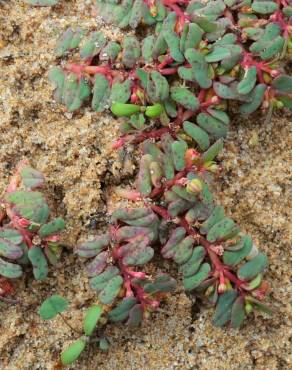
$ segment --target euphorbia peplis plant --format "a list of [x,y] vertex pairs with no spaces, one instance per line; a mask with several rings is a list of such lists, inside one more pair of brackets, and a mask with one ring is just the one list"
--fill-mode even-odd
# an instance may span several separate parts
[[23,274],[23,266],[32,263],[34,277],[38,280],[42,280],[46,278],[48,273],[48,262],[55,264],[60,253],[60,233],[65,227],[63,218],[56,218],[50,221],[48,205],[42,193],[37,190],[44,186],[44,179],[42,174],[31,167],[27,161],[23,160],[18,164],[9,184],[1,199],[0,222],[0,299],[12,291],[12,287],[9,280],[18,278]]
[[[93,258],[87,267],[91,287],[97,292],[99,303],[109,305],[107,317],[111,322],[123,321],[130,325],[138,325],[148,312],[158,306],[163,293],[174,289],[174,280],[163,273],[154,278],[138,269],[152,259],[155,250],[160,250],[162,257],[173,261],[178,265],[186,291],[199,295],[215,306],[214,325],[221,326],[228,324],[235,328],[240,327],[246,315],[255,309],[270,313],[270,309],[261,303],[269,286],[262,279],[262,274],[267,265],[267,258],[225,213],[222,207],[214,203],[209,187],[212,179],[218,170],[218,166],[214,160],[223,147],[223,139],[227,136],[230,119],[227,111],[231,105],[236,106],[241,114],[248,115],[260,109],[269,116],[274,109],[292,108],[292,79],[286,72],[286,59],[291,50],[291,7],[287,1],[235,0],[155,0],[125,0],[119,1],[96,1],[96,11],[106,22],[135,29],[142,25],[153,25],[146,37],[126,36],[121,40],[108,40],[99,30],[90,34],[79,28],[70,28],[60,37],[56,49],[57,57],[65,57],[67,61],[49,71],[49,79],[55,84],[55,100],[66,105],[69,111],[74,112],[90,101],[92,109],[98,112],[109,110],[120,119],[122,136],[112,146],[117,149],[129,142],[140,145],[142,154],[135,189],[120,189],[119,194],[130,199],[144,202],[143,208],[120,208],[113,213],[111,225],[106,233],[98,236],[79,246],[77,252],[82,258]],[[79,342],[77,352],[85,344]]]

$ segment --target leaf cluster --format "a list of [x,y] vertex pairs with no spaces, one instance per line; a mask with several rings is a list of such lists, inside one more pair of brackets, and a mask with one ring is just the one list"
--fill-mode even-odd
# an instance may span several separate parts
[[48,205],[43,195],[38,189],[44,186],[44,179],[42,174],[31,167],[27,162],[24,161],[19,163],[8,187],[2,198],[3,206],[3,210],[1,216],[0,239],[0,276],[10,279],[15,279],[20,277],[23,272],[23,266],[31,264],[33,268],[33,272],[35,279],[42,280],[46,278],[48,273],[48,261],[53,264],[57,262],[60,251],[59,233],[65,228],[64,220],[60,217],[50,220],[50,213]]

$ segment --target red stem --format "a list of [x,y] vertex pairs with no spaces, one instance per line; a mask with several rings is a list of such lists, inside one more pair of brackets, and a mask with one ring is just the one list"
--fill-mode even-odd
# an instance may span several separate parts
[[163,183],[161,187],[159,188],[154,188],[154,189],[149,196],[149,198],[155,198],[169,188],[176,184],[178,180],[179,180],[185,176],[187,172],[186,168],[185,170],[181,171],[180,172],[176,174],[174,178]]

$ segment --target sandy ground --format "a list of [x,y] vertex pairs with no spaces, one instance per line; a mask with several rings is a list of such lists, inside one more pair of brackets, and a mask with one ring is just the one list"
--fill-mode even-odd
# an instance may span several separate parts
[[[57,293],[68,297],[72,303],[66,317],[79,328],[85,308],[96,299],[88,287],[81,263],[71,252],[77,241],[105,227],[107,218],[107,202],[114,186],[127,177],[122,165],[110,150],[110,143],[118,134],[118,124],[111,116],[84,109],[78,114],[69,114],[61,107],[52,102],[51,89],[46,76],[49,67],[58,63],[52,52],[58,34],[68,26],[77,24],[94,29],[100,27],[90,15],[90,0],[60,1],[64,5],[52,8],[33,8],[15,0],[0,1],[0,192],[4,191],[11,170],[21,158],[28,158],[34,166],[43,172],[47,179],[46,192],[54,213],[64,216],[68,225],[63,242],[68,246],[57,269],[51,272],[47,282],[33,282],[29,274],[18,284],[16,294],[21,300],[21,305],[0,309],[0,370],[32,369],[58,369],[59,351],[75,337],[59,319],[43,323],[36,314],[40,303],[48,294]],[[286,113],[272,119],[271,123],[265,125],[263,116],[257,115],[245,120],[235,117],[225,150],[221,157],[224,168],[215,189],[216,195],[227,211],[269,256],[270,267],[266,277],[272,287],[267,301],[277,310],[272,319],[258,314],[239,331],[212,328],[210,321],[212,311],[185,295],[180,284],[175,294],[166,301],[162,312],[157,313],[138,330],[130,331],[120,326],[107,328],[113,342],[110,353],[103,353],[91,347],[71,369],[209,369],[235,369],[284,370],[292,367],[290,342],[291,326],[289,306],[289,279],[291,275],[289,263],[292,236],[291,225],[291,175],[288,170],[291,165],[291,114]],[[171,266],[161,261],[161,269],[172,270]]]

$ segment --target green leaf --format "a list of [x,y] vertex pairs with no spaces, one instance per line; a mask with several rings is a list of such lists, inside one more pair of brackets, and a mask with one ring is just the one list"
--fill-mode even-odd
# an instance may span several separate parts
[[190,202],[195,202],[197,201],[197,197],[196,196],[189,193],[186,189],[186,187],[181,186],[177,185],[173,185],[175,186],[172,186],[171,190],[181,198]]
[[151,99],[155,102],[161,102],[167,100],[169,96],[169,85],[167,79],[158,72],[153,70],[150,74],[150,78],[148,78],[147,83],[147,93]]
[[143,1],[141,0],[134,0],[129,20],[129,25],[130,27],[135,29],[138,25],[142,19]]
[[110,104],[117,103],[125,103],[129,100],[131,93],[131,82],[129,79],[122,82],[123,83],[117,82],[113,83],[111,87],[111,91],[109,100]]
[[124,321],[128,316],[131,308],[136,304],[137,300],[135,297],[126,297],[119,303],[117,307],[110,311],[108,315],[111,321],[115,322]]
[[65,81],[63,99],[68,111],[72,112],[79,109],[86,98],[90,95],[91,91],[88,80],[83,77],[79,78],[77,74],[73,73],[67,74],[67,76]]
[[152,295],[157,293],[166,292],[164,293],[170,292],[174,290],[176,286],[176,281],[168,275],[166,274],[162,274],[158,276],[157,277],[153,283],[149,283],[145,284],[144,289],[145,292]]
[[227,136],[228,127],[226,124],[210,115],[206,113],[199,113],[197,116],[196,120],[199,126],[206,131],[216,139],[218,139],[223,138]]
[[161,253],[164,258],[172,258],[174,255],[176,248],[177,244],[178,244],[184,239],[186,232],[184,228],[182,227],[178,227],[172,231],[169,238],[167,242],[161,250]]
[[176,62],[181,63],[184,61],[184,55],[181,53],[180,48],[180,39],[176,32],[170,30],[166,30],[164,31],[163,32],[163,36],[169,48],[171,57],[176,61]]
[[108,80],[101,74],[97,73],[95,76],[94,80],[93,93],[92,104],[91,104],[93,109],[98,112],[102,112],[109,107],[110,86]]
[[150,165],[153,161],[154,160],[153,156],[149,154],[144,154],[146,155],[143,155],[140,161],[140,167],[137,180],[137,189],[142,195],[146,196],[150,195],[150,194],[152,190],[152,186],[150,170]]
[[123,45],[122,62],[126,68],[133,68],[135,64],[136,64],[141,53],[140,48],[140,44],[136,37],[132,36],[127,36],[124,38]]
[[65,74],[63,70],[59,67],[54,67],[52,68],[51,68],[48,74],[48,78],[50,82],[54,85],[55,89],[54,96],[55,100],[59,103],[61,103],[63,102],[63,98],[65,79]]
[[55,50],[57,56],[63,56],[66,52],[78,47],[79,44],[83,36],[83,31],[79,28],[78,27],[76,31],[74,31],[70,28],[68,28],[60,37],[57,42],[57,44]]
[[8,262],[0,258],[0,276],[2,276],[10,279],[19,278],[21,275],[22,277],[22,269],[19,265]]
[[106,43],[106,39],[103,34],[102,32],[93,32],[83,43],[80,49],[80,55],[82,59],[86,59],[91,58],[97,55],[105,45]]
[[257,79],[257,70],[255,66],[253,66],[247,69],[243,78],[238,85],[237,88],[238,93],[244,95],[250,93],[254,87]]
[[273,80],[272,85],[273,87],[282,93],[292,94],[292,78],[291,76],[285,75],[281,74],[283,75],[280,75]]
[[213,319],[213,325],[217,327],[221,327],[225,325],[231,318],[232,306],[237,297],[237,292],[234,290],[228,290],[221,295],[220,295],[216,308],[215,313]]
[[184,131],[191,137],[194,139],[199,146],[201,150],[205,150],[209,147],[210,143],[209,137],[207,133],[199,127],[196,125],[188,121],[185,121],[183,124]]
[[194,275],[186,277],[184,277],[183,282],[184,287],[186,291],[190,291],[193,290],[199,286],[208,276],[211,269],[210,265],[207,263],[203,263],[200,267],[197,273]]
[[268,264],[268,260],[266,255],[262,253],[259,253],[258,255],[239,268],[238,272],[237,274],[240,279],[245,280],[250,280],[257,276],[260,273],[266,268]]
[[201,224],[200,231],[203,234],[207,234],[212,227],[217,223],[221,221],[225,216],[225,214],[224,210],[222,206],[216,206],[213,210],[211,214],[205,222]]
[[250,114],[254,112],[259,108],[263,101],[265,92],[267,88],[267,85],[263,84],[258,84],[253,90],[250,94],[251,100],[251,102],[246,103],[240,106],[240,112],[243,114]]
[[101,316],[102,312],[102,308],[99,306],[91,306],[87,311],[84,319],[83,328],[84,331],[87,336],[91,336],[92,335]]
[[145,115],[150,118],[155,118],[159,117],[162,113],[163,112],[163,108],[161,104],[157,103],[156,104],[149,106],[148,105],[145,111]]
[[153,49],[154,45],[155,39],[154,35],[150,35],[143,39],[142,44],[142,56],[144,60],[144,63],[147,64],[151,63],[153,61],[152,54]]
[[0,229],[0,256],[1,256],[14,260],[16,260],[22,257],[23,253],[23,251],[20,245],[19,245],[22,241],[22,236],[17,230],[11,229]]
[[179,171],[183,170],[185,167],[185,153],[187,149],[187,145],[186,142],[182,141],[174,141],[171,146],[172,154],[172,159],[176,170]]
[[109,348],[110,344],[108,340],[106,340],[108,339],[104,337],[100,337],[99,340],[99,348],[103,351],[107,351]]
[[135,327],[139,326],[143,318],[143,308],[141,304],[137,304],[132,307],[129,313],[129,318],[127,322],[127,325],[131,327]]
[[145,264],[151,260],[153,258],[154,254],[154,250],[150,247],[146,247],[142,248],[139,248],[133,251],[127,255],[123,258],[123,261],[126,266],[140,266]]
[[250,296],[248,296],[247,298],[246,296],[246,301],[250,303],[257,309],[269,315],[272,315],[274,313],[272,309],[266,305],[264,304],[260,301]]
[[44,178],[42,174],[38,171],[34,169],[29,166],[25,166],[20,172],[23,184],[28,188],[32,189],[43,186],[44,182]]
[[180,47],[182,52],[190,48],[196,48],[201,41],[203,36],[204,32],[196,23],[191,23],[187,24],[187,22],[184,27],[185,37],[183,41],[183,35],[181,38],[181,42]]
[[61,313],[67,309],[69,305],[68,301],[59,295],[52,295],[52,296],[46,299],[42,304],[39,310],[39,314],[40,316],[43,320],[47,320],[55,318],[57,314]]
[[171,90],[171,98],[176,102],[183,106],[185,108],[190,110],[195,111],[199,108],[199,102],[197,98],[194,94],[189,91],[189,89],[182,87],[173,87]]
[[292,6],[288,6],[290,5],[287,6],[283,8],[282,9],[282,10],[285,15],[290,17],[291,15],[292,17]]
[[235,329],[240,328],[245,318],[245,301],[243,297],[238,297],[233,304],[231,312],[231,327]]
[[109,280],[109,281],[104,288],[100,293],[98,297],[101,303],[105,304],[109,304],[112,303],[119,293],[121,286],[123,282],[123,278],[122,277],[118,275]]
[[34,6],[53,6],[58,4],[59,0],[25,0],[26,3]]
[[28,257],[33,267],[33,273],[36,280],[45,280],[48,274],[48,264],[45,256],[42,250],[42,248],[38,247],[33,247],[29,249],[28,253]]
[[218,222],[209,229],[207,236],[207,240],[210,242],[214,242],[218,240],[222,240],[230,231],[234,226],[235,224],[233,220],[227,217],[225,217]]
[[99,56],[100,61],[111,61],[111,62],[115,61],[119,54],[121,50],[121,46],[117,42],[111,41],[109,41],[102,49]]
[[225,47],[215,47],[210,53],[205,56],[205,60],[209,63],[218,62],[222,60],[231,56],[231,53],[229,49]]
[[84,350],[86,345],[86,340],[82,338],[80,338],[74,342],[63,351],[61,355],[61,361],[63,365],[69,365],[76,361]]
[[58,217],[52,221],[41,226],[41,227],[38,232],[39,236],[43,238],[51,235],[56,234],[63,230],[65,227],[65,222],[63,219],[63,218]]
[[224,99],[237,100],[238,96],[238,94],[235,89],[234,89],[231,87],[219,82],[214,82],[213,85],[214,90],[216,94],[220,97]]
[[110,241],[110,235],[107,233],[102,235],[98,236],[93,239],[81,244],[77,249],[77,254],[81,257],[83,257],[88,258],[93,257],[100,253],[103,249],[109,245]]
[[200,246],[193,248],[193,252],[191,257],[186,263],[181,266],[180,265],[180,270],[183,274],[184,277],[189,277],[196,274],[206,254],[204,247]]
[[278,5],[276,2],[272,1],[254,1],[252,4],[252,10],[260,14],[269,14],[274,12],[278,9]]
[[177,245],[173,259],[178,264],[183,264],[187,262],[190,258],[192,255],[194,242],[194,238],[191,236],[189,236],[184,239]]
[[290,110],[292,110],[292,97],[286,96],[277,96],[277,100],[283,103],[284,106]]
[[60,0],[25,0],[26,3],[31,5],[38,6],[50,6],[57,5],[59,1]]
[[202,155],[202,159],[204,163],[211,161],[222,151],[223,147],[223,140],[221,139],[219,139]]
[[225,251],[223,255],[223,262],[228,265],[233,266],[235,266],[240,262],[246,257],[248,256],[252,248],[252,240],[249,236],[245,236],[243,237],[244,241],[243,247],[239,250],[234,251],[230,250],[231,251]]
[[113,266],[108,266],[104,272],[90,279],[90,286],[93,290],[100,291],[104,288],[111,279],[119,274],[119,270],[117,267]]

